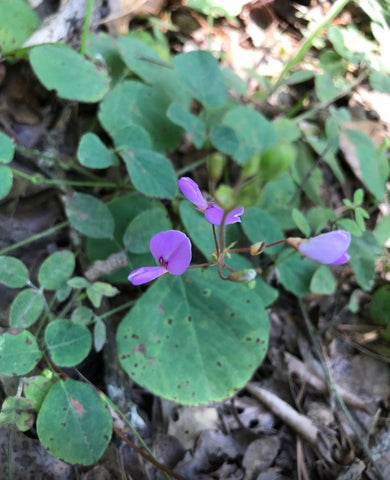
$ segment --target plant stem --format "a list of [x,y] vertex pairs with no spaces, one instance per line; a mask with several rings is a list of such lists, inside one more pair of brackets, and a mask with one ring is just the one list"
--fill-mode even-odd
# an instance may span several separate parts
[[207,262],[202,264],[190,265],[188,268],[188,269],[201,268],[209,266],[211,266],[215,265],[219,262]]
[[84,21],[82,29],[80,45],[80,54],[85,56],[87,37],[89,32],[90,24],[92,13],[94,2],[94,0],[88,0],[86,7],[86,9]]
[[36,185],[42,184],[62,186],[98,187],[105,188],[118,188],[117,184],[110,182],[106,182],[102,181],[98,182],[78,181],[65,180],[55,179],[48,179],[39,174],[31,175],[14,168],[9,168],[12,170],[13,174],[26,179],[32,183]]
[[312,46],[315,40],[320,34],[334,19],[342,10],[349,2],[351,0],[336,0],[331,7],[321,23],[319,23],[312,33],[305,39],[303,41],[298,50],[290,59],[286,64],[275,83],[271,88],[271,92],[268,92],[268,96],[274,92],[277,89],[284,78],[296,65],[300,63],[305,55]]
[[215,225],[213,224],[212,223],[212,228],[214,240],[216,248],[217,259],[219,256],[219,246],[216,231]]
[[137,302],[133,300],[128,302],[127,302],[101,315],[98,316],[102,319],[106,318],[131,306],[135,304]]
[[65,227],[69,225],[69,221],[65,221],[58,224],[42,232],[33,235],[25,239],[10,246],[4,248],[0,251],[0,255],[4,255],[4,254],[23,246],[28,244],[41,238],[48,236]]

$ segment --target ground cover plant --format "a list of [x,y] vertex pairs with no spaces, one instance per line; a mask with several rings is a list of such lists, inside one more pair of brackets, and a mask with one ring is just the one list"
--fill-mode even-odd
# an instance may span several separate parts
[[[355,118],[347,100],[361,87],[386,97],[390,90],[386,45],[389,14],[389,2],[337,0],[327,5],[320,20],[310,17],[311,9],[301,11],[306,30],[300,43],[283,57],[276,71],[260,72],[253,67],[240,74],[228,64],[225,52],[211,43],[219,22],[230,22],[239,29],[238,12],[213,1],[187,1],[183,8],[204,25],[206,45],[186,50],[172,19],[145,16],[142,29],[136,26],[124,35],[112,35],[91,23],[94,1],[85,2],[77,40],[25,43],[40,27],[39,16],[25,1],[0,1],[0,44],[4,72],[5,110],[14,108],[8,91],[25,68],[34,85],[32,105],[48,118],[39,132],[0,117],[0,199],[9,218],[22,196],[48,193],[58,207],[58,218],[48,227],[14,241],[8,232],[0,248],[0,281],[5,301],[0,340],[0,373],[3,386],[0,426],[35,436],[50,455],[72,465],[90,466],[98,462],[113,443],[131,429],[132,446],[168,478],[212,478],[183,467],[175,472],[160,463],[136,430],[122,394],[131,382],[148,395],[189,406],[222,404],[245,389],[269,407],[278,404],[250,381],[263,369],[264,374],[275,359],[274,312],[298,311],[325,374],[325,387],[348,420],[358,445],[350,459],[338,463],[320,451],[318,437],[303,428],[298,433],[326,463],[321,477],[318,463],[290,478],[339,478],[364,460],[364,468],[352,478],[385,478],[379,441],[370,445],[361,432],[369,429],[352,418],[344,403],[346,396],[335,387],[321,343],[332,331],[313,327],[309,312],[332,304],[332,324],[348,313],[369,317],[385,372],[389,335],[389,303],[387,242],[390,237],[387,190],[388,175],[388,137],[377,138]],[[110,385],[83,365],[103,361],[105,370],[112,364],[124,373],[120,384]],[[386,402],[366,419],[372,429],[386,430]],[[365,26],[337,22],[346,12]],[[258,470],[243,473],[219,478],[257,478]],[[30,255],[38,241],[44,242],[43,255]],[[50,123],[59,111],[66,126]],[[285,424],[295,426],[279,412]],[[55,234],[66,235],[48,243]],[[69,128],[77,116],[77,128]]]

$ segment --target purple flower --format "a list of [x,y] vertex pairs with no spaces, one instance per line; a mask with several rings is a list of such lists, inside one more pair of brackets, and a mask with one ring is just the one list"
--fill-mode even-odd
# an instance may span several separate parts
[[186,271],[191,261],[191,243],[188,237],[182,232],[175,230],[168,230],[156,234],[150,239],[149,247],[152,254],[159,266],[143,267],[137,269],[131,272],[128,277],[129,281],[134,285],[138,285],[146,283],[153,280],[162,275],[169,273],[175,275],[181,275]]
[[[194,204],[200,212],[204,214],[207,221],[212,224],[217,225],[221,224],[224,214],[224,210],[212,202],[207,202],[200,190],[199,186],[190,177],[183,177],[178,180],[178,185],[184,196]],[[244,214],[244,208],[240,206],[232,210],[226,215],[224,224],[231,224],[241,222],[240,215]]]
[[347,252],[351,239],[350,232],[343,230],[336,230],[307,240],[297,239],[291,239],[296,241],[294,242],[286,242],[291,245],[295,246],[303,255],[319,263],[324,264],[338,265],[343,264],[349,261],[350,256]]

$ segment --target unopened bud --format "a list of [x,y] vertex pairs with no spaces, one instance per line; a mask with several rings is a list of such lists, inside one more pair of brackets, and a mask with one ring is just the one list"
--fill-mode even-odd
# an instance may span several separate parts
[[306,240],[299,237],[290,237],[286,239],[286,244],[292,247],[297,249],[300,243],[301,243]]
[[259,171],[260,164],[261,160],[261,154],[257,153],[249,159],[243,168],[241,172],[242,177],[246,179],[252,177],[258,173]]
[[218,205],[222,207],[225,211],[229,211],[235,206],[235,202],[234,189],[229,186],[222,184],[220,184],[215,194],[215,198]]
[[218,182],[222,176],[224,168],[226,164],[226,156],[221,153],[217,152],[210,155],[207,159],[207,169],[210,176],[213,181]]
[[250,245],[250,254],[253,256],[259,255],[264,252],[265,246],[265,242],[263,241]]
[[245,269],[237,271],[236,271],[229,274],[228,277],[229,280],[238,283],[247,283],[253,281],[256,277],[257,273],[256,270],[252,269]]

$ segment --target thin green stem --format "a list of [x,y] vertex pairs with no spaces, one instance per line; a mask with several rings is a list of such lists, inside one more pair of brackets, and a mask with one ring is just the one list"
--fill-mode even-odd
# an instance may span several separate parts
[[42,317],[34,334],[38,337],[43,327],[49,318],[50,314],[56,300],[56,297],[54,293],[53,294],[49,302],[48,303],[43,295],[42,295],[45,301],[46,307],[46,311],[44,315]]
[[137,302],[133,300],[128,302],[127,302],[99,316],[102,319],[106,318],[114,314],[126,309],[131,306],[132,306]]
[[111,188],[118,188],[117,184],[110,182],[99,181],[94,182],[84,181],[78,181],[55,179],[48,179],[40,174],[31,175],[14,168],[11,168],[13,174],[26,179],[32,183],[36,185],[42,184],[62,186],[90,187]]
[[84,21],[82,29],[80,45],[80,55],[84,55],[86,51],[86,46],[90,25],[94,2],[94,0],[88,0],[86,7],[86,9]]
[[321,33],[334,19],[343,9],[348,4],[350,0],[336,0],[331,7],[321,23],[320,22],[310,35],[303,41],[298,50],[285,65],[282,71],[279,75],[275,83],[272,87],[270,92],[268,92],[268,96],[274,92],[288,73],[297,65],[301,62],[303,58],[312,46],[316,39]]
[[65,227],[69,225],[69,221],[65,221],[54,226],[42,232],[33,235],[25,239],[10,246],[4,248],[0,251],[0,255],[3,255],[11,251],[23,246],[40,239],[44,237],[48,236]]
[[202,165],[207,162],[207,158],[204,158],[194,162],[187,166],[180,169],[176,172],[177,177],[180,177],[190,171],[191,171],[195,170],[198,166]]
[[212,224],[212,228],[214,240],[216,248],[217,259],[219,256],[219,252],[220,254],[218,240],[217,238],[216,229],[214,224]]
[[190,265],[188,268],[188,269],[201,268],[209,266],[211,266],[215,265],[219,262],[207,262],[202,264]]

